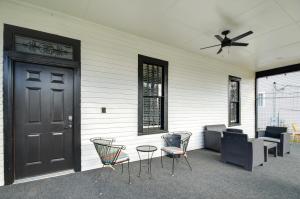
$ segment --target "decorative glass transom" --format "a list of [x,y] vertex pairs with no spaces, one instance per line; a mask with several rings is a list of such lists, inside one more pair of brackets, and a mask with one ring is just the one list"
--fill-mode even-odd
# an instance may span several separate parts
[[64,59],[73,60],[73,47],[69,45],[55,43],[37,39],[16,35],[15,38],[15,48],[17,52],[20,52],[34,54],[38,55],[47,56]]

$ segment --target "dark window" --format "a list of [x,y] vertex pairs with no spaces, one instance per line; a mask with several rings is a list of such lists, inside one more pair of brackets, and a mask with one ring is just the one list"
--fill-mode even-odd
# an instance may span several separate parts
[[139,86],[138,114],[138,134],[141,135],[153,134],[166,132],[168,127],[167,120],[168,122],[167,105],[167,86],[168,62],[161,60],[140,55],[138,56],[139,62],[138,70]]
[[233,126],[240,125],[240,119],[241,121],[240,114],[240,81],[241,79],[237,77],[229,76],[229,120],[229,126]]

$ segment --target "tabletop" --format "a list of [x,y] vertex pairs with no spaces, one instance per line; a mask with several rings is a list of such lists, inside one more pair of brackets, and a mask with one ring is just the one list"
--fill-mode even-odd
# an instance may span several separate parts
[[270,147],[274,147],[277,146],[277,143],[273,142],[264,141],[264,146]]
[[137,146],[136,149],[137,151],[144,152],[153,152],[157,150],[157,147],[156,146],[148,145],[140,145],[142,146]]

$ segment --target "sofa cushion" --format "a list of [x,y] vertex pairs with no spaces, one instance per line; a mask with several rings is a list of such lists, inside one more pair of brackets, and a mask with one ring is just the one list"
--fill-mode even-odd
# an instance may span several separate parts
[[260,137],[257,139],[261,139],[265,141],[273,142],[280,143],[280,139],[268,137]]
[[243,134],[231,132],[224,132],[224,140],[227,139],[229,139],[231,142],[236,143],[241,142],[245,143],[248,142],[248,136],[247,134]]
[[228,128],[224,131],[232,133],[239,133],[243,134],[243,130],[241,129],[232,128]]
[[226,126],[223,124],[220,124],[216,125],[209,125],[205,126],[205,130],[210,131],[216,131],[222,133],[226,130]]
[[248,145],[248,138],[247,134],[243,134],[227,132],[224,132],[224,136],[222,139],[221,147],[221,151],[222,155],[224,153],[230,156],[229,159],[235,159],[235,157],[239,157],[244,158],[245,152],[247,151]]
[[181,148],[175,147],[162,147],[161,150],[167,153],[174,154],[172,155],[177,155],[184,154],[184,152]]
[[267,126],[265,134],[265,137],[268,137],[280,139],[281,135],[281,133],[287,132],[287,128],[285,127],[279,127]]
[[[112,164],[117,154],[116,154],[117,152],[113,153],[111,153],[106,155],[102,157],[102,162],[105,164]],[[128,154],[121,151],[115,163],[121,163],[125,161],[128,161],[129,159],[129,158]]]

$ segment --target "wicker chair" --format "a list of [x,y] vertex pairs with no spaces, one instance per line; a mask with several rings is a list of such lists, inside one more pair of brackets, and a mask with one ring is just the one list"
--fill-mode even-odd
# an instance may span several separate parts
[[[163,135],[162,138],[166,143],[167,146],[161,148],[161,165],[163,169],[163,152],[170,154],[173,159],[172,168],[172,176],[174,176],[174,162],[175,158],[177,161],[177,156],[179,156],[183,155],[191,171],[192,169],[192,168],[187,158],[187,147],[189,142],[190,136],[191,138],[192,133],[184,131],[179,131],[181,132],[175,132]],[[170,142],[170,136],[174,136],[172,135],[179,135],[181,136],[180,143],[180,147],[171,146],[173,145]]]
[[129,184],[131,184],[130,177],[130,160],[128,154],[127,154],[122,151],[126,149],[126,147],[122,145],[113,145],[114,139],[108,138],[93,138],[89,140],[94,144],[94,145],[98,154],[103,165],[103,167],[108,167],[114,170],[115,170],[113,166],[116,165],[121,164],[122,168],[122,174],[123,172],[123,163],[128,162],[128,168]]

